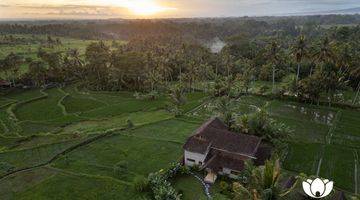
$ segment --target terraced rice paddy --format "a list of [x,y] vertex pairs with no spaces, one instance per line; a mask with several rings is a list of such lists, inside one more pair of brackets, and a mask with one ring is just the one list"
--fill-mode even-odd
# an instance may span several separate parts
[[[10,104],[1,108],[0,123],[0,177],[10,172],[20,170],[16,173],[0,179],[0,199],[52,199],[56,193],[56,197],[79,199],[96,199],[100,198],[113,199],[136,199],[141,198],[132,188],[134,177],[145,176],[149,173],[167,167],[170,163],[178,160],[182,154],[182,145],[187,136],[193,132],[203,121],[186,117],[177,119],[170,113],[164,110],[169,101],[165,96],[153,101],[135,99],[132,93],[127,92],[111,93],[80,91],[74,86],[69,86],[64,88],[54,88],[43,90],[31,90],[23,92],[17,92],[7,95],[5,103]],[[207,95],[200,93],[193,93],[188,96],[187,104],[181,108],[188,112],[201,104]],[[123,176],[116,171],[116,167],[119,162],[126,162],[129,170]],[[81,146],[63,156],[58,157],[59,153],[90,140],[91,143]],[[92,141],[95,138],[108,132],[113,135]],[[134,128],[126,131],[121,130],[129,126],[129,119]],[[49,163],[53,158],[57,158]],[[90,190],[94,192],[84,192]]]
[[[293,135],[289,143],[289,150],[283,164],[285,169],[298,173],[304,173],[308,175],[317,175],[334,180],[336,187],[343,189],[352,193],[360,191],[359,181],[360,181],[359,169],[360,133],[360,111],[342,109],[320,106],[315,106],[297,103],[267,99],[261,97],[249,96],[239,98],[236,102],[235,111],[239,114],[255,112],[256,108],[266,108],[274,119],[287,125],[293,130]],[[214,102],[209,102],[193,112],[191,116],[205,119],[215,114],[213,110]]]
[[[73,199],[96,199],[100,198],[133,199],[143,198],[132,191],[133,180],[137,177],[147,176],[148,173],[161,169],[178,160],[182,154],[182,146],[187,137],[204,121],[215,114],[213,110],[214,102],[203,93],[188,93],[187,103],[182,108],[187,114],[182,117],[175,118],[172,114],[164,110],[169,100],[163,96],[153,101],[135,99],[130,92],[98,92],[82,91],[73,86],[62,88],[54,88],[43,90],[31,90],[23,92],[16,92],[1,98],[2,106],[0,110],[0,176],[11,171],[41,165],[36,168],[19,172],[0,180],[0,198],[8,199],[15,198],[25,199],[50,198],[56,193],[65,199],[72,195]],[[311,175],[319,175],[334,180],[337,187],[353,193],[358,192],[360,176],[359,171],[360,139],[360,112],[356,111],[315,106],[268,99],[254,96],[246,96],[234,101],[235,108],[238,114],[252,113],[261,108],[267,109],[273,118],[286,124],[294,130],[293,138],[289,142],[289,150],[282,166],[289,171]],[[42,165],[64,150],[91,139],[105,132],[111,132],[111,135],[79,147],[63,156],[58,157],[51,163]],[[192,199],[194,194],[188,192],[189,188],[180,181],[175,183],[175,187],[185,193],[184,199]],[[128,170],[124,173],[118,173],[116,166],[126,163]],[[134,128],[122,130],[129,125],[129,119]],[[92,190],[90,194],[84,190]]]

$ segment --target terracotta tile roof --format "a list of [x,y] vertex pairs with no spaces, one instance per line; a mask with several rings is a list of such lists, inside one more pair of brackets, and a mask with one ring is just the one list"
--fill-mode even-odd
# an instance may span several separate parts
[[[250,157],[254,157],[261,140],[259,137],[244,134],[240,133],[236,133],[229,131],[227,126],[223,122],[217,118],[212,118],[207,122],[200,127],[186,142],[183,149],[193,152],[204,153],[205,146],[210,144],[212,149],[214,149],[230,153],[249,156]],[[202,138],[203,142],[199,142],[197,138]],[[200,144],[201,147],[196,146]]]

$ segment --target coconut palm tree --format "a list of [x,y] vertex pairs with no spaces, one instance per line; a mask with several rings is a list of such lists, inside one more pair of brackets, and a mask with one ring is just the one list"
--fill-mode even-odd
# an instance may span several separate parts
[[265,162],[265,165],[262,167],[258,167],[252,170],[252,174],[250,178],[250,183],[246,188],[239,183],[233,186],[234,193],[237,199],[260,200],[274,200],[279,199],[287,195],[292,191],[293,191],[295,187],[301,178],[297,177],[295,183],[290,186],[290,187],[285,189],[280,185],[279,180],[281,172],[280,164],[279,159],[273,159]]
[[325,37],[322,42],[319,49],[317,50],[313,56],[314,58],[315,63],[317,63],[321,68],[321,72],[324,63],[331,63],[335,62],[335,55],[331,47],[330,43],[331,43],[328,37]]
[[233,101],[232,99],[226,96],[223,97],[221,97],[216,103],[216,107],[215,105],[214,111],[218,113],[219,116],[224,122],[228,127],[232,127],[233,122],[234,118],[233,119],[234,115],[232,107]]
[[274,92],[275,84],[275,79],[276,67],[279,63],[280,59],[280,54],[279,56],[280,49],[278,43],[276,41],[272,41],[270,45],[268,47],[267,51],[266,56],[271,63],[272,67],[272,89]]
[[301,63],[305,56],[306,58],[307,54],[307,49],[305,40],[305,36],[301,35],[298,39],[294,47],[293,48],[293,54],[297,63],[297,68],[296,83],[298,82],[299,78]]

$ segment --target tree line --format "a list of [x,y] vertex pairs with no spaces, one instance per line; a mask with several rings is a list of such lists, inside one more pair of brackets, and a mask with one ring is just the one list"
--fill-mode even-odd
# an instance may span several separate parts
[[[200,41],[195,38],[180,34],[166,33],[155,35],[136,35],[129,39],[124,45],[114,41],[110,46],[102,41],[92,43],[86,49],[85,55],[80,55],[77,49],[72,49],[67,52],[47,52],[39,47],[37,54],[37,59],[25,59],[18,55],[11,53],[0,62],[1,74],[15,86],[17,82],[38,87],[51,82],[65,83],[75,81],[80,82],[83,86],[93,90],[131,90],[145,92],[157,91],[166,88],[174,82],[178,82],[184,90],[191,91],[196,89],[199,84],[205,84],[210,90],[210,82],[214,82],[212,89],[215,96],[229,95],[233,92],[235,84],[241,83],[241,92],[247,92],[254,81],[259,80],[272,82],[271,89],[274,94],[290,94],[296,97],[314,102],[318,101],[321,94],[326,94],[330,101],[335,101],[340,91],[347,90],[352,90],[359,93],[360,71],[359,63],[360,57],[359,45],[360,27],[337,27],[325,30],[320,34],[314,35],[301,29],[295,36],[276,31],[276,34],[261,33],[254,35],[244,32],[227,37],[224,41],[228,44],[219,52],[214,53]],[[19,73],[20,67],[24,64],[28,65],[28,71],[24,74]],[[48,40],[54,45],[57,41],[48,36]],[[280,81],[284,87],[275,87]]]

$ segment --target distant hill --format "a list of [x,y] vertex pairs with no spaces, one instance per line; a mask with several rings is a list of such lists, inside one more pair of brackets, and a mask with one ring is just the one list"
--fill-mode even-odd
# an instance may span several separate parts
[[292,13],[289,15],[320,15],[337,14],[360,14],[360,7],[355,7],[353,8],[343,9],[333,10],[323,11],[307,12]]

